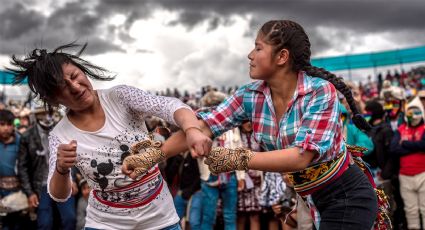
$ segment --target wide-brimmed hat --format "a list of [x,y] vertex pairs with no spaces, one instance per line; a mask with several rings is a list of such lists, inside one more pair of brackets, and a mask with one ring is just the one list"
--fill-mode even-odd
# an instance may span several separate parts
[[388,87],[383,87],[381,91],[381,97],[384,98],[388,95],[398,100],[405,100],[406,98],[406,97],[404,89],[396,86],[386,86]]
[[44,113],[49,112],[43,107],[45,106],[39,106],[35,107],[34,109],[32,109],[31,113],[34,114]]

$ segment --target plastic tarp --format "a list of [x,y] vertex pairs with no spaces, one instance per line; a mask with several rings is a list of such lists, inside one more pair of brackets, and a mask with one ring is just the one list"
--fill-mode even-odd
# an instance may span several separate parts
[[[0,84],[5,85],[9,85],[13,84],[14,80],[14,75],[6,71],[4,71],[0,70]],[[24,84],[28,83],[27,82],[26,78],[23,83]]]
[[422,47],[417,47],[404,49],[387,51],[371,53],[367,53],[351,55],[339,56],[334,57],[316,58],[312,59],[312,65],[324,68],[330,71],[344,70],[351,69],[370,68],[374,68],[382,66],[395,65],[408,63],[421,61],[425,61],[425,46],[420,46]]

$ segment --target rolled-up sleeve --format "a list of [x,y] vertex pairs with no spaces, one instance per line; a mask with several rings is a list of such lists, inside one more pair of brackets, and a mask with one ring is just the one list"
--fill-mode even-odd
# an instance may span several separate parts
[[241,125],[245,121],[249,119],[244,109],[243,104],[243,100],[245,88],[241,88],[232,95],[225,100],[214,109],[211,111],[206,111],[198,112],[197,115],[199,117],[207,124],[215,137],[219,136],[225,132]]
[[334,86],[328,82],[327,82],[313,91],[308,105],[305,112],[302,117],[301,124],[297,132],[295,139],[295,146],[300,148],[303,151],[307,150],[312,151],[316,151],[319,155],[315,159],[319,158],[329,151],[333,151],[332,148],[336,140],[335,136],[338,131],[339,117],[340,112],[339,109],[340,104],[339,103],[336,90]]

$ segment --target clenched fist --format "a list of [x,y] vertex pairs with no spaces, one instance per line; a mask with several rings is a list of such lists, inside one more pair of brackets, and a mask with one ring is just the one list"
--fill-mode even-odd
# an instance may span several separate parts
[[57,153],[57,160],[56,165],[57,169],[56,169],[59,173],[63,175],[69,172],[71,167],[72,167],[76,164],[77,152],[76,153],[77,147],[77,143],[74,139],[68,144],[61,144],[58,146]]
[[165,154],[160,150],[161,142],[157,141],[148,140],[144,140],[132,146],[130,151],[132,155],[125,158],[123,162],[122,168],[122,172],[130,177],[130,178],[135,179],[139,176],[147,172],[147,171],[158,163],[165,160],[166,158]]
[[210,171],[214,174],[218,174],[224,172],[228,172],[236,170],[247,170],[249,161],[250,161],[254,154],[251,150],[241,148],[231,149],[220,147],[215,147],[209,154],[204,162],[209,166]]

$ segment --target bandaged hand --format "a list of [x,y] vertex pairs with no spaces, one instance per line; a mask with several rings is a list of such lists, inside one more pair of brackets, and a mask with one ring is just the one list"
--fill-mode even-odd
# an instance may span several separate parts
[[250,150],[241,148],[231,149],[220,147],[214,147],[204,161],[204,163],[208,165],[211,172],[216,175],[223,172],[228,172],[236,170],[248,170],[248,164],[251,159],[255,154]]
[[133,145],[130,150],[131,155],[125,158],[123,162],[122,169],[123,173],[127,175],[131,178],[134,179],[143,174],[147,172],[147,171],[158,163],[164,161],[166,158],[165,154],[160,150],[162,143],[158,141],[144,140],[140,142]]

